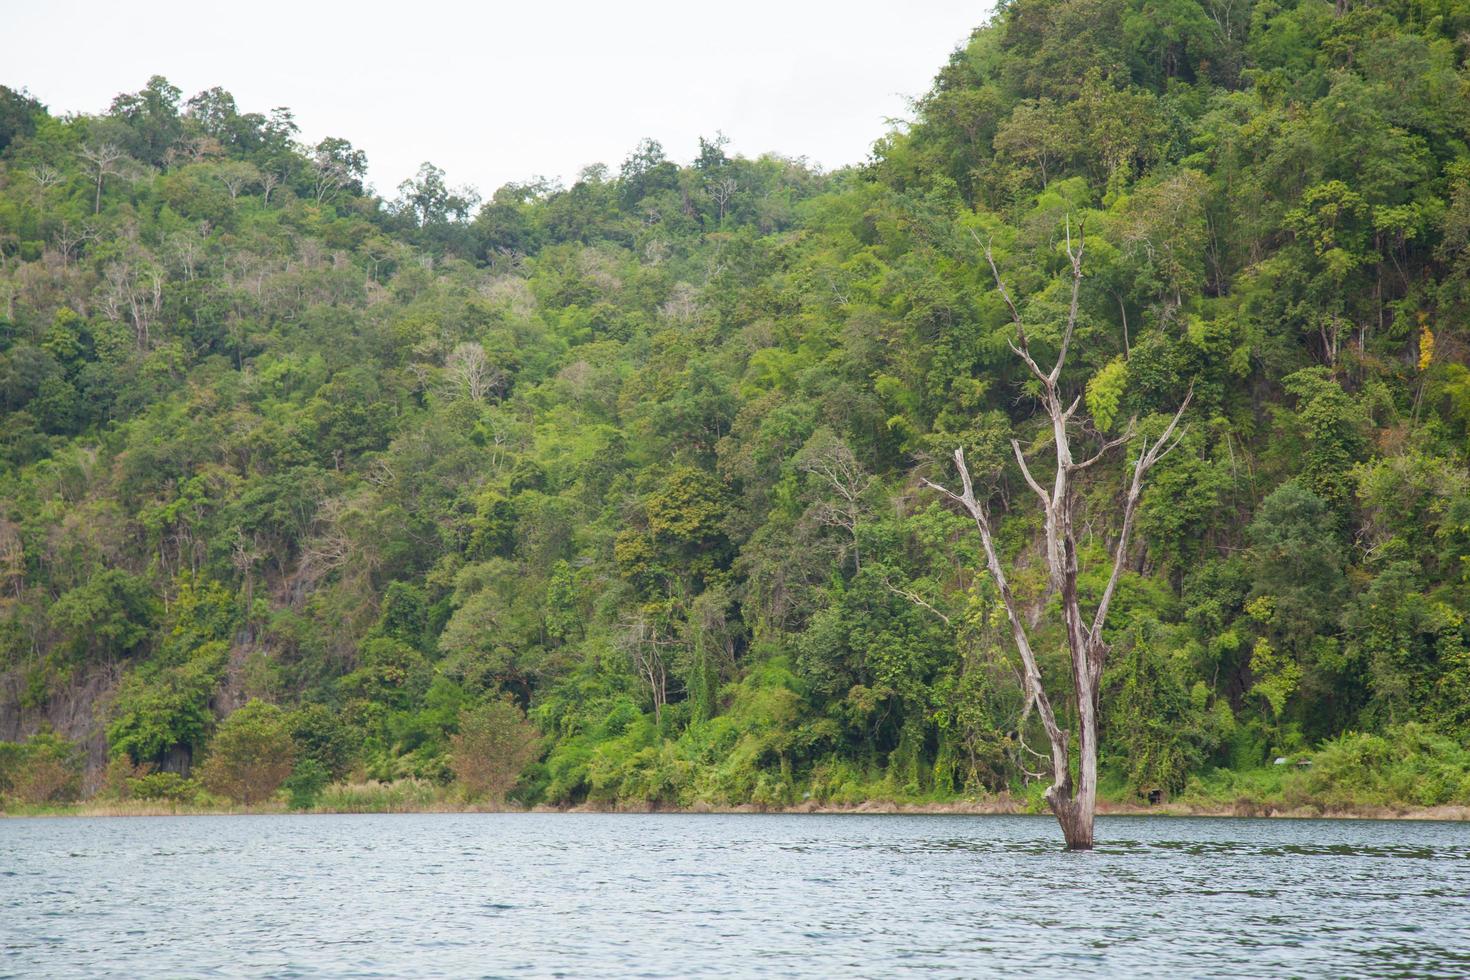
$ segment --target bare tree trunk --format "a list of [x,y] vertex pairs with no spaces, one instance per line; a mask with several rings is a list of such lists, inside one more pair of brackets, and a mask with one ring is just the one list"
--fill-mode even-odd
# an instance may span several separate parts
[[1023,320],[1005,285],[988,244],[984,253],[1016,328],[1018,340],[1010,345],[1041,385],[1041,402],[1051,423],[1056,475],[1048,491],[1033,476],[1019,441],[1011,441],[1015,457],[1026,482],[1039,499],[1045,518],[1046,558],[1053,592],[1060,594],[1077,711],[1077,784],[1073,784],[1068,732],[1057,724],[1023,621],[995,548],[987,504],[975,496],[973,480],[961,448],[953,453],[962,488],[958,493],[925,479],[924,483],[957,503],[971,515],[980,534],[988,568],[1000,594],[1022,662],[1026,695],[1022,722],[1035,707],[1050,741],[1053,781],[1045,796],[1061,827],[1068,849],[1085,850],[1093,848],[1097,784],[1097,749],[1101,678],[1108,648],[1102,637],[1106,616],[1126,558],[1134,516],[1146,474],[1156,462],[1176,446],[1184,433],[1174,433],[1192,397],[1192,388],[1158,440],[1142,439],[1129,483],[1109,580],[1089,624],[1083,617],[1078,588],[1079,566],[1074,527],[1077,499],[1070,482],[1074,474],[1095,464],[1113,449],[1130,441],[1135,434],[1132,420],[1122,436],[1104,441],[1095,454],[1079,463],[1072,458],[1070,435],[1073,420],[1082,401],[1080,395],[1065,404],[1059,383],[1077,321],[1084,245],[1080,232],[1074,249],[1069,221],[1066,247],[1072,274],[1071,301],[1057,359],[1050,371],[1043,371],[1032,356]]

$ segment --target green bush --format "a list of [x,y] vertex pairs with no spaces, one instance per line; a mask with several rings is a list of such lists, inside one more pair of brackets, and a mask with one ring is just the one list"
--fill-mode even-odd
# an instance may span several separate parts
[[154,772],[133,778],[128,780],[128,793],[133,799],[148,800],[163,800],[175,802],[186,802],[194,800],[198,796],[199,786],[194,780],[185,778],[175,772]]
[[303,761],[307,759],[314,760],[325,770],[329,781],[343,779],[358,760],[361,753],[360,739],[355,741],[353,732],[341,719],[338,713],[322,704],[303,705],[288,716],[292,738]]
[[270,798],[292,771],[296,752],[285,713],[277,706],[252,700],[232,714],[221,724],[210,749],[210,755],[200,770],[200,780],[208,790],[249,806]]
[[1301,780],[1299,791],[1307,801],[1331,808],[1366,804],[1389,806],[1431,806],[1455,803],[1470,804],[1470,750],[1460,743],[1419,724],[1404,724],[1381,735],[1350,732],[1324,744],[1312,757],[1312,764]]
[[0,742],[0,793],[13,796],[22,802],[35,804],[71,800],[79,795],[83,766],[83,753],[78,745],[57,735],[47,728],[34,734],[24,743]]
[[296,765],[291,775],[286,780],[284,785],[288,793],[288,807],[293,810],[307,810],[316,806],[330,780],[330,774],[321,762],[313,758],[302,758]]
[[184,745],[194,750],[203,745],[214,719],[209,700],[221,681],[228,656],[228,644],[222,641],[211,641],[202,644],[177,663],[149,665],[126,674],[118,690],[107,731],[112,753],[125,753],[135,764],[159,763],[173,748]]

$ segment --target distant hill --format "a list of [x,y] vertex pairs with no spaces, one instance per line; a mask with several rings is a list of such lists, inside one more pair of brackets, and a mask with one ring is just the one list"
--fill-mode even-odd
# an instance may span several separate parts
[[[1044,449],[1027,374],[1008,347],[1014,329],[981,250],[989,242],[1040,348],[1055,341],[1066,303],[1065,229],[1087,235],[1079,346],[1062,381],[1110,434],[1134,417],[1145,433],[1194,386],[1186,443],[1158,467],[1141,509],[1137,551],[1113,608],[1102,756],[1112,794],[1175,793],[1217,768],[1250,770],[1356,731],[1380,746],[1470,738],[1470,333],[1470,6],[1462,1],[1355,6],[1308,0],[1013,0],[943,67],[911,126],[880,136],[866,165],[824,174],[780,157],[728,158],[721,140],[701,141],[687,167],[645,139],[616,170],[590,167],[572,185],[508,184],[483,202],[428,163],[388,200],[364,192],[365,157],[342,138],[301,146],[289,112],[245,113],[222,88],[189,97],[157,76],[98,116],[57,116],[21,91],[0,88],[0,736],[16,743],[47,727],[83,747],[88,792],[115,773],[192,772],[225,717],[252,698],[282,706],[297,755],[337,777],[454,779],[456,733],[477,707],[508,698],[544,738],[514,795],[540,802],[764,803],[1024,792],[1027,754],[1018,666],[971,527],[919,486],[961,444],[988,485],[1019,598],[1036,620],[1049,678],[1065,679],[1063,639],[1037,551],[1040,528],[1008,443]],[[1124,448],[1085,475],[1084,582],[1099,590],[1123,485]],[[1470,802],[1470,778],[1418,779],[1412,803]]]

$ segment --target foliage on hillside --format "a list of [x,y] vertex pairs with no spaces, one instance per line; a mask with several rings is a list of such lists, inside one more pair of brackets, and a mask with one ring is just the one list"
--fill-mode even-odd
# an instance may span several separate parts
[[[15,741],[47,724],[88,746],[92,762],[182,771],[205,758],[224,717],[253,698],[281,706],[304,787],[348,774],[449,782],[460,723],[509,698],[544,736],[517,794],[531,801],[769,802],[1020,790],[1030,769],[1016,661],[970,527],[919,487],[958,444],[986,475],[1018,596],[1038,621],[1047,676],[1064,682],[1062,639],[1036,551],[1039,527],[1007,442],[1042,448],[1027,376],[1006,344],[1013,328],[980,251],[989,242],[1041,347],[1066,313],[1064,231],[1084,229],[1089,247],[1078,348],[1063,379],[1104,430],[1152,432],[1194,384],[1187,441],[1158,467],[1141,509],[1139,549],[1113,608],[1104,714],[1106,768],[1133,792],[1174,791],[1219,767],[1248,769],[1333,739],[1329,762],[1410,742],[1455,753],[1470,729],[1470,441],[1470,81],[1465,0],[1416,0],[1359,8],[1316,0],[1013,0],[944,66],[912,125],[882,138],[866,166],[825,174],[781,157],[731,158],[714,138],[684,167],[645,140],[616,171],[591,166],[568,187],[540,180],[502,187],[483,203],[428,163],[388,201],[363,188],[365,158],[344,139],[300,146],[290,112],[245,113],[219,88],[188,98],[159,77],[98,116],[53,116],[23,93],[0,88],[0,732]],[[1122,485],[1123,452],[1086,472],[1085,586],[1098,590]]]

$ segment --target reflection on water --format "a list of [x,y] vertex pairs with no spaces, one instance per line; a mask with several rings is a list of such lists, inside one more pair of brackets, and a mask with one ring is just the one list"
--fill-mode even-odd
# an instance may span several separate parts
[[0,976],[250,975],[254,976],[609,975],[1043,975],[1470,976],[1470,826],[1449,823],[1102,818],[1095,853],[1065,854],[1050,818],[943,816],[577,815],[519,814],[0,820]]

